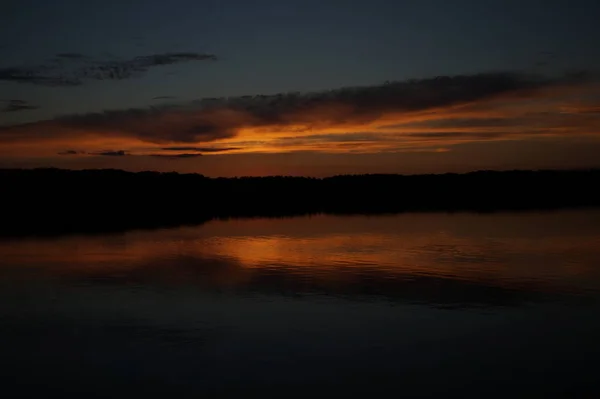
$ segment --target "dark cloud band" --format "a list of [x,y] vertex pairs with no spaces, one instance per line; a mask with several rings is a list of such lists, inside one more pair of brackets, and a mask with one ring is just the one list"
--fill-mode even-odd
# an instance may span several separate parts
[[0,68],[0,81],[5,81],[46,86],[77,86],[82,84],[87,80],[121,80],[141,76],[146,73],[150,68],[194,61],[217,61],[216,55],[190,52],[183,52],[179,53],[169,53],[145,55],[123,60],[98,60],[80,53],[58,53],[54,62],[48,64],[33,66],[16,66]]
[[[313,138],[321,130],[333,127],[340,129],[366,126],[386,115],[399,115],[424,112],[502,98],[507,99],[542,98],[544,90],[566,87],[587,87],[597,79],[592,73],[577,73],[552,77],[511,72],[499,72],[470,75],[444,76],[427,79],[392,82],[376,86],[353,87],[310,93],[292,93],[204,99],[181,105],[168,105],[62,116],[55,119],[28,124],[0,127],[0,140],[17,140],[28,135],[44,134],[75,136],[81,131],[112,137],[117,136],[157,144],[206,143],[236,137],[243,128],[253,128],[257,131],[310,133]],[[402,122],[402,128],[435,128],[435,123],[446,130],[490,125],[511,127],[516,121],[453,118],[450,122],[442,120],[426,126],[419,126],[420,122]],[[231,150],[186,145],[176,146],[162,147],[166,151],[199,152],[215,152]],[[353,137],[354,141],[372,141],[376,139],[364,135]],[[168,58],[153,62],[171,62],[172,58]]]
[[22,100],[13,99],[11,100],[5,100],[6,105],[0,108],[0,112],[14,112],[30,110],[34,110],[40,108],[39,106],[31,104],[26,101]]

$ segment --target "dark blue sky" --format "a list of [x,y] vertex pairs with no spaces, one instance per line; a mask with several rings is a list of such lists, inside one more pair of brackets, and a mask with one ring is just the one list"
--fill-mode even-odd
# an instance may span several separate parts
[[[475,74],[494,71],[521,71],[554,74],[577,69],[596,70],[600,65],[600,23],[600,2],[592,0],[452,0],[170,0],[81,1],[77,0],[3,0],[0,15],[0,102],[0,127],[46,120],[58,116],[172,104],[185,104],[200,98],[322,90],[351,86],[367,86],[389,81],[429,78],[440,75]],[[121,79],[87,78],[72,86],[40,84],[26,73],[53,74],[63,67],[74,73],[90,73],[89,65],[108,65],[114,62],[129,66],[136,76]],[[162,61],[156,57],[182,53],[195,55],[196,59]]]
[[[2,97],[23,99],[41,106],[39,110],[9,116],[13,118],[47,117],[55,114],[147,105],[156,96],[176,96],[183,100],[205,97],[312,90],[378,83],[382,81],[497,70],[533,68],[536,62],[548,59],[552,68],[587,67],[598,60],[600,1],[513,0],[493,1],[459,0],[371,0],[367,1],[315,0],[199,0],[145,1],[5,0],[0,19],[0,67],[45,63],[57,53],[76,52],[101,58],[124,57],[180,51],[213,53],[220,59],[214,63],[195,63],[159,68],[140,79],[115,82],[94,82],[79,87],[51,88],[0,82]],[[551,51],[553,57],[541,53]]]

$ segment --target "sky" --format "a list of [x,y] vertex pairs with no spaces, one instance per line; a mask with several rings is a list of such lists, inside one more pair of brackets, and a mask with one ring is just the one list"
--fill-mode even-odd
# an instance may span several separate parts
[[600,24],[600,3],[593,0],[506,0],[500,1],[448,0],[170,0],[77,1],[73,0],[4,0],[0,17],[0,167],[117,168],[121,169],[195,172],[210,176],[289,175],[321,176],[364,173],[438,173],[490,169],[519,169],[600,167]]

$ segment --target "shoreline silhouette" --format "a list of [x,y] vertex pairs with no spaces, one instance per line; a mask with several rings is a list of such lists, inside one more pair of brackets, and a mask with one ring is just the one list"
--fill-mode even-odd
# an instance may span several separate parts
[[224,178],[212,178],[197,174],[182,174],[174,172],[130,172],[114,169],[71,170],[51,168],[32,169],[0,169],[0,184],[3,188],[2,198],[5,216],[0,226],[0,236],[9,237],[82,233],[99,233],[200,224],[210,220],[243,217],[284,217],[316,214],[369,215],[408,212],[481,212],[546,210],[600,206],[600,194],[595,186],[600,180],[600,169],[481,171],[458,174],[454,173],[413,175],[386,174],[342,175],[323,178],[281,176]]

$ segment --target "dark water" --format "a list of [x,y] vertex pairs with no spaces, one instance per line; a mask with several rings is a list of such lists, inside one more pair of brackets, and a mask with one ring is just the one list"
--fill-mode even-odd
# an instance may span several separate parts
[[512,214],[409,214],[390,216],[316,217],[219,221],[192,228],[133,232],[117,235],[0,241],[0,395],[7,398],[58,395],[62,397],[229,397],[236,395],[285,398],[315,396],[344,397],[592,397],[600,393],[600,210]]

